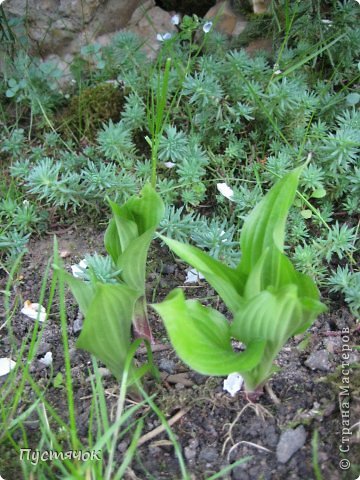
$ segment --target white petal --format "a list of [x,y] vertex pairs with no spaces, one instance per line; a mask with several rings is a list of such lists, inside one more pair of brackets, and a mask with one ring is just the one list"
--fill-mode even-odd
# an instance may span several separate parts
[[184,283],[196,283],[200,280],[204,279],[205,277],[199,272],[195,269],[188,269],[187,272],[187,276]]
[[218,183],[217,186],[218,191],[225,197],[229,199],[231,199],[231,198],[234,194],[233,190],[225,183]]
[[168,161],[170,162],[165,162],[164,165],[168,168],[170,169],[174,167],[175,165],[176,167],[176,164],[172,162]]
[[240,391],[244,381],[243,377],[238,373],[234,372],[234,373],[229,374],[227,378],[224,380],[223,385],[223,389],[229,393],[233,396],[238,392]]
[[206,22],[203,26],[203,30],[206,34],[207,33],[211,30],[213,23],[210,21]]
[[71,264],[72,275],[76,278],[82,278],[84,272],[82,271],[88,267],[87,263],[85,259],[82,259],[78,264],[72,265]]
[[274,72],[275,75],[279,75],[283,72],[279,69],[275,71]]
[[6,375],[15,367],[16,363],[17,362],[15,362],[9,358],[3,357],[5,358],[0,358],[0,376],[2,376]]
[[172,25],[178,25],[180,22],[180,16],[177,14],[176,14],[171,17],[171,21]]
[[30,301],[26,301],[23,308],[21,309],[21,313],[32,319],[37,320],[37,318],[39,318],[39,322],[44,322],[46,319],[46,312],[45,308],[41,305],[37,303],[31,303]]
[[43,364],[48,367],[49,366],[51,365],[53,360],[52,353],[50,351],[46,353],[45,356],[39,359],[39,362]]

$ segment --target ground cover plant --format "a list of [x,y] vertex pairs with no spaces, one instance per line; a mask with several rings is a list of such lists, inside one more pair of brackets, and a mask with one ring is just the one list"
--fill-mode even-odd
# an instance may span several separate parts
[[[215,30],[215,24],[191,15],[183,16],[176,34],[160,36],[161,47],[156,61],[147,58],[140,38],[125,30],[114,35],[109,45],[84,44],[70,65],[73,82],[58,85],[64,74],[53,64],[29,54],[26,35],[20,35],[21,25],[0,11],[4,63],[0,85],[1,144],[0,221],[1,288],[4,299],[0,322],[0,365],[12,371],[1,377],[0,475],[9,478],[229,478],[247,480],[266,478],[356,478],[360,471],[355,451],[359,448],[358,318],[360,311],[360,273],[358,269],[360,116],[359,111],[359,5],[354,1],[305,2],[273,1],[268,14],[252,20],[264,26],[273,43],[272,51],[248,53],[242,48],[253,34],[232,41]],[[222,379],[198,375],[179,360],[173,347],[185,364],[206,375],[242,374],[247,392],[269,382],[264,394],[256,400],[242,391],[233,397],[223,390]],[[188,324],[203,325],[203,336],[220,343],[235,360],[229,369],[214,347],[200,342]],[[52,461],[19,460],[23,448],[58,452]],[[255,352],[248,367],[235,362],[246,355],[253,339]],[[34,310],[32,321],[20,313],[24,306]],[[69,271],[85,257],[86,261],[74,277]],[[287,459],[284,444],[299,444]],[[266,233],[259,226],[271,218]],[[268,325],[268,337],[264,343],[264,324]],[[344,369],[344,351],[350,352]]]

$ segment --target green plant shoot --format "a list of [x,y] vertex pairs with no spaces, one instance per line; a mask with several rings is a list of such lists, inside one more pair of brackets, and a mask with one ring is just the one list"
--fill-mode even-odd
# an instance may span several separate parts
[[116,377],[120,379],[131,342],[131,326],[133,326],[134,335],[152,342],[152,335],[147,316],[147,306],[145,296],[145,285],[146,263],[148,250],[156,229],[164,213],[164,206],[160,197],[148,183],[143,189],[140,196],[131,197],[122,207],[110,201],[113,216],[105,233],[104,241],[106,249],[118,270],[118,283],[101,283],[95,277],[90,281],[85,281],[75,278],[67,273],[65,277],[84,317],[84,325],[76,346],[92,353],[107,366]]
[[[174,289],[163,302],[153,306],[163,319],[170,339],[180,358],[191,367],[203,374],[212,375],[226,375],[237,371],[243,376],[246,390],[250,392],[260,389],[275,370],[273,362],[279,351],[289,338],[306,330],[320,313],[327,309],[320,301],[317,288],[311,278],[296,271],[289,259],[284,255],[284,242],[286,218],[294,199],[302,167],[290,172],[277,182],[245,220],[240,239],[242,258],[237,268],[231,268],[212,258],[198,248],[163,237],[164,242],[181,258],[202,273],[217,292],[233,315],[232,323],[214,309],[203,306],[196,300],[186,300],[181,289]],[[235,352],[232,347],[232,339],[239,340],[246,348],[244,352]]]

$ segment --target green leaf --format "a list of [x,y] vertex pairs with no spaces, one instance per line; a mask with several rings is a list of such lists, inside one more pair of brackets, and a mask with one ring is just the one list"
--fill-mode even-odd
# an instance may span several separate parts
[[247,343],[246,352],[236,353],[232,350],[230,334],[230,326],[226,318],[215,310],[202,306],[199,301],[191,300],[185,301],[183,290],[175,289],[162,303],[151,306],[161,315],[171,341],[179,357],[192,368],[203,374],[212,375],[226,375],[233,372],[249,371],[259,363],[263,353],[265,342],[258,339],[254,339]]
[[275,290],[277,290],[284,286],[291,284],[296,283],[297,279],[297,273],[294,268],[289,259],[274,246],[270,247],[267,247],[254,267],[251,272],[246,283],[244,294],[244,298],[251,298],[267,288],[271,287]]
[[346,96],[346,101],[348,105],[353,105],[351,106],[358,104],[360,100],[360,94],[355,92],[351,93]]
[[104,242],[106,250],[111,257],[116,266],[122,250],[118,231],[118,227],[114,218],[113,217],[110,221],[108,226],[105,232],[104,238]]
[[303,319],[298,294],[298,288],[294,285],[288,285],[278,292],[274,293],[268,290],[263,291],[248,300],[244,300],[243,304],[235,316],[231,328],[231,334],[239,340],[245,343],[249,342],[254,338],[260,338],[272,343],[273,347],[281,346],[301,324]]
[[294,198],[302,166],[287,174],[273,186],[270,190],[254,209],[246,219],[241,233],[240,242],[242,258],[237,270],[248,276],[266,248],[276,246],[281,253],[283,251],[286,219]]
[[161,236],[161,238],[178,256],[200,272],[201,272],[211,286],[215,289],[229,309],[234,313],[237,309],[245,284],[245,277],[235,269],[229,267],[214,259],[196,247],[186,244]]
[[121,376],[130,344],[132,316],[134,309],[135,302],[139,294],[125,285],[102,284],[98,282],[93,299],[87,309],[82,331],[78,340],[76,346],[85,350],[93,354],[108,367],[118,380]]
[[95,287],[89,282],[84,281],[74,277],[70,274],[64,271],[63,270],[64,279],[69,286],[73,295],[78,303],[80,310],[85,316],[94,297],[95,293]]
[[54,388],[62,388],[64,386],[63,383],[63,374],[60,372],[58,372],[58,373],[55,377],[53,381],[53,384]]
[[302,209],[300,213],[301,215],[304,219],[308,219],[312,217],[312,211],[308,209],[304,209],[303,211]]
[[139,291],[143,295],[145,291],[146,264],[149,247],[155,233],[155,229],[150,229],[140,236],[134,239],[128,246],[119,258],[117,265],[122,271],[121,273],[121,277],[126,284],[132,288]]
[[311,195],[312,198],[322,198],[326,196],[326,190],[323,188],[319,188],[315,190],[314,190],[312,194]]
[[[142,190],[140,196],[132,196],[124,205],[120,206],[113,202],[109,201],[113,214],[113,218],[110,222],[104,238],[106,249],[111,256],[115,264],[124,271],[123,275],[124,279],[131,278],[131,287],[144,289],[144,286],[135,285],[136,282],[144,282],[145,278],[145,264],[147,256],[147,252],[154,233],[160,221],[164,214],[164,205],[162,199],[148,183]],[[137,265],[133,265],[135,259]],[[134,268],[135,272],[131,272]]]

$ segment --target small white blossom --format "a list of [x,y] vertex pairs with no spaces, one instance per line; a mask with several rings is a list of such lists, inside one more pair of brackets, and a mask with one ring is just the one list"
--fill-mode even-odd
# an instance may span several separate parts
[[331,25],[334,23],[330,20],[326,19],[322,19],[321,22],[327,25]]
[[24,306],[21,310],[21,313],[34,320],[37,320],[39,317],[39,322],[44,322],[46,319],[46,312],[45,308],[41,305],[37,303],[33,303],[28,300],[24,302]]
[[279,69],[274,71],[274,75],[279,75],[283,72]]
[[172,35],[171,33],[167,32],[163,34],[159,33],[156,36],[157,40],[160,42],[161,42],[171,39]]
[[180,16],[177,14],[176,14],[171,17],[171,21],[172,25],[179,25],[180,21]]
[[80,264],[71,265],[72,275],[76,278],[82,278],[83,276],[84,271],[87,267],[88,266],[87,263],[85,259],[82,260],[78,263]]
[[206,22],[203,26],[203,29],[204,33],[208,33],[211,29],[213,24],[211,21]]
[[53,361],[52,351],[48,351],[43,357],[39,359],[39,362],[43,364],[47,367],[51,365]]
[[0,358],[0,376],[4,376],[8,374],[16,365],[16,361],[15,363],[12,359],[4,357],[5,358]]
[[176,166],[176,164],[172,162],[168,161],[170,162],[165,162],[164,165],[168,168],[170,169]]
[[195,269],[188,269],[187,272],[187,276],[184,283],[186,284],[189,283],[196,283],[200,280],[204,279],[205,277],[199,272]]
[[229,393],[232,395],[230,396],[235,396],[236,393],[240,391],[244,381],[243,377],[238,373],[235,372],[228,375],[228,377],[224,380],[223,385],[223,389]]
[[218,191],[225,197],[229,199],[230,199],[233,197],[234,193],[232,189],[225,183],[218,183],[217,186]]

